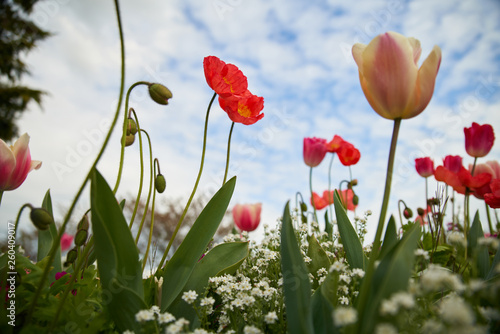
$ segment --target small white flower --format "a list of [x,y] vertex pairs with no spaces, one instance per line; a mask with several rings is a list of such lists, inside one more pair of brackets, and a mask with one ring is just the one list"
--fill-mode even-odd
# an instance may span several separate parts
[[479,246],[491,247],[491,248],[495,250],[498,249],[499,244],[500,242],[497,238],[487,237],[482,237],[477,240]]
[[160,309],[157,305],[153,305],[150,309],[150,311],[154,312],[152,313],[158,314],[160,313]]
[[334,322],[336,326],[343,326],[355,323],[357,320],[357,313],[355,309],[350,307],[338,307],[333,313]]
[[164,324],[175,321],[175,317],[170,313],[166,312],[158,315],[158,321],[160,324]]
[[351,282],[351,277],[349,275],[345,274],[341,274],[339,277],[340,281],[343,281],[348,284]]
[[215,303],[215,299],[212,297],[204,297],[206,298],[202,298],[200,302],[200,306],[211,306]]
[[140,322],[154,320],[154,312],[153,312],[150,310],[141,310],[135,315],[136,321]]
[[422,249],[419,248],[414,251],[414,255],[418,257],[423,257],[424,260],[429,260],[430,257],[428,252]]
[[469,326],[473,324],[475,320],[473,311],[467,303],[460,297],[457,295],[453,294],[448,296],[441,302],[440,309],[440,313],[443,320],[451,325],[458,326]]
[[208,334],[209,332],[203,329],[196,329],[191,333],[194,334]]
[[382,323],[378,325],[377,325],[375,329],[375,334],[398,334],[398,330],[391,324],[387,323]]
[[265,315],[264,320],[267,324],[274,324],[278,319],[277,315],[275,311],[271,311]]
[[125,330],[122,334],[136,334],[134,332],[129,330]]
[[339,272],[344,270],[345,269],[345,265],[341,262],[337,261],[335,261],[332,265],[329,270],[330,272],[334,271],[338,271]]
[[352,276],[358,276],[359,278],[363,278],[365,274],[365,273],[362,269],[358,268],[354,268],[353,270],[352,268]]
[[391,299],[387,300],[383,300],[381,303],[380,312],[381,315],[396,315],[399,310],[399,305]]
[[191,291],[184,292],[182,298],[183,300],[189,304],[192,304],[196,299],[198,295],[197,294],[194,290],[189,290]]
[[448,235],[448,242],[452,244],[462,245],[460,246],[465,247],[467,246],[467,242],[465,238],[462,233],[457,232],[453,232]]
[[339,299],[340,304],[345,305],[349,305],[349,299],[345,296],[341,296]]
[[414,307],[415,305],[415,301],[413,296],[409,293],[402,291],[394,294],[391,298],[396,304],[406,309],[410,309]]
[[244,333],[245,334],[260,334],[263,332],[256,328],[257,327],[246,325],[248,326],[245,326],[243,331]]

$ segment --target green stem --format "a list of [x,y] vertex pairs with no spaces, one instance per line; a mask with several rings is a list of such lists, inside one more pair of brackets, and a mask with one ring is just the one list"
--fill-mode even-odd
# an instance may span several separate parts
[[136,199],[132,216],[129,224],[129,228],[131,228],[135,219],[135,218],[140,200],[141,194],[142,194],[144,175],[144,167],[143,150],[143,146],[141,130],[137,116],[134,109],[131,108],[131,111],[135,119],[136,124],[137,128],[137,133],[139,138],[140,160],[140,181],[138,193]]
[[333,198],[329,198],[331,197],[332,188],[331,190],[331,174],[335,153],[332,153],[332,155],[329,166],[328,179],[328,199],[329,203],[328,208],[330,221],[331,220],[333,219]]
[[313,195],[312,181],[312,177],[313,167],[310,167],[309,182],[311,196],[311,200],[314,212],[314,218],[317,224],[318,222],[319,224],[317,216],[316,207]]
[[494,233],[493,227],[490,214],[488,203],[487,205],[485,201],[486,212],[487,214],[488,223],[490,234],[491,235],[495,234]]
[[127,115],[129,111],[128,106],[129,99],[131,92],[136,86],[141,85],[149,85],[149,82],[139,81],[131,85],[126,94],[125,103],[125,110],[123,127],[121,141],[121,149],[119,167],[117,178],[113,191],[114,195],[117,192],[121,178],[123,168],[125,144],[128,119]]
[[394,162],[395,161],[395,157],[397,142],[401,121],[401,119],[395,119],[394,124],[390,148],[384,192],[382,205],[378,224],[367,269],[361,288],[357,304],[358,308],[358,313],[361,320],[366,306],[370,288],[372,288],[372,279],[375,268],[375,263],[378,257],[380,245],[381,245],[381,238],[387,211],[390,195]]
[[33,208],[32,207],[30,204],[24,204],[20,209],[16,218],[14,230],[14,239],[16,236],[21,214],[23,210],[27,207]]
[[[153,163],[152,153],[152,149],[151,140],[148,133],[145,130],[141,129],[146,135],[148,140],[149,145],[150,159],[150,184],[149,188],[148,195],[145,206],[144,211],[138,231],[135,240],[137,246],[139,239],[147,214],[147,211],[151,197],[151,195],[154,185]],[[136,207],[134,210],[136,211],[137,206],[138,202],[136,200]],[[131,228],[132,224],[132,222],[129,227]]]
[[1,204],[4,191],[0,191],[0,206],[1,208]]
[[225,172],[222,185],[224,185],[226,182],[228,172],[230,155],[230,147],[232,134],[235,122],[232,122],[232,124],[230,130],[228,139],[227,152],[226,163]]
[[[64,220],[57,236],[53,243],[48,255],[48,259],[47,263],[52,263],[60,243],[61,238],[65,230],[76,204],[93,172],[98,162],[102,156],[111,136],[113,130],[116,124],[122,104],[125,78],[125,50],[123,32],[120,13],[118,0],[115,0],[115,6],[119,33],[121,53],[121,68],[120,89],[117,107],[114,118],[104,142],[99,153],[76,195],[68,211],[65,216]],[[26,323],[30,323],[34,311],[38,300],[45,286],[51,266],[47,265],[44,269],[39,282],[32,301],[29,307],[27,314]]]
[[198,186],[199,182],[201,178],[204,162],[205,157],[207,136],[208,124],[209,115],[211,107],[217,95],[215,92],[209,104],[207,109],[204,130],[203,144],[202,153],[199,171],[195,184],[189,199],[184,210],[180,219],[174,231],[174,232],[170,238],[169,242],[158,267],[158,269],[161,269],[167,256],[172,244],[181,225],[187,213],[187,211],[193,199]]
[[[156,190],[153,190],[152,210],[151,211],[151,221],[148,242],[145,254],[143,260],[142,269],[142,273],[144,272],[145,266],[146,265],[152,238],[153,231],[154,225],[154,214],[155,204]],[[158,164],[158,160],[156,158],[154,161],[154,167],[153,176],[157,175],[156,171],[156,167]],[[158,170],[159,170],[159,166],[158,165]]]

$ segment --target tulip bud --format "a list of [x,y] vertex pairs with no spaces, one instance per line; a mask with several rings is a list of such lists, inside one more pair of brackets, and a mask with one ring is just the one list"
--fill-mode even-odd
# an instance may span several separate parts
[[127,123],[127,135],[135,135],[137,132],[137,127],[136,123],[132,118],[128,118]]
[[77,250],[76,248],[72,248],[68,253],[66,257],[66,261],[65,264],[66,266],[70,264],[74,263],[77,257]]
[[76,246],[80,246],[84,245],[87,239],[88,234],[87,230],[81,229],[76,233],[74,240]]
[[358,205],[359,201],[359,197],[355,194],[354,193],[352,201],[353,205]]
[[163,85],[155,83],[156,84],[151,84],[148,86],[149,90],[150,97],[156,102],[159,104],[163,105],[167,105],[168,104],[168,100],[173,96],[171,92],[168,88]]
[[403,214],[406,219],[410,219],[413,215],[413,213],[411,209],[407,207],[406,207],[403,212]]
[[417,208],[417,212],[419,216],[423,216],[425,213],[424,209],[422,208]]
[[30,218],[35,226],[39,229],[42,230],[46,230],[49,228],[50,224],[54,223],[54,221],[51,214],[46,210],[42,208],[36,208],[32,210],[30,214]]
[[162,174],[158,174],[155,180],[155,187],[158,192],[159,193],[163,193],[166,187],[166,181],[163,175]]
[[126,147],[130,146],[134,143],[135,139],[135,135],[131,134],[125,136],[125,145]]
[[88,230],[89,226],[89,223],[88,216],[85,214],[80,221],[77,226],[77,230]]

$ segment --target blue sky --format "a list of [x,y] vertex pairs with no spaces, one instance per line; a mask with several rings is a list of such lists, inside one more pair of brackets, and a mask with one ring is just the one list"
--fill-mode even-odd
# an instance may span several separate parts
[[[336,0],[318,1],[211,0],[207,1],[127,1],[120,1],[126,44],[126,87],[140,80],[164,83],[172,90],[174,97],[168,106],[159,106],[150,101],[143,86],[134,90],[129,104],[137,111],[141,125],[151,134],[154,154],[160,161],[167,183],[166,197],[188,196],[194,184],[199,164],[205,110],[213,93],[205,82],[202,65],[204,56],[214,55],[239,67],[248,78],[250,91],[265,98],[264,119],[251,126],[236,124],[233,136],[230,174],[239,176],[232,204],[263,202],[262,222],[272,225],[281,214],[287,200],[294,199],[297,191],[308,197],[309,170],[302,160],[302,138],[315,136],[330,139],[337,133],[361,150],[361,161],[352,168],[352,174],[359,182],[356,191],[360,199],[357,215],[369,209],[374,213],[367,224],[372,236],[375,229],[382,198],[392,122],[381,118],[371,109],[360,88],[357,68],[351,56],[351,47],[355,42],[367,43],[379,33],[394,31],[419,39],[422,46],[421,64],[435,44],[441,47],[443,56],[433,99],[422,115],[402,122],[389,212],[396,214],[397,199],[404,199],[411,207],[424,206],[424,181],[414,170],[414,158],[430,156],[438,165],[447,154],[463,156],[465,165],[473,161],[465,154],[463,128],[474,122],[491,124],[500,132],[500,2],[491,0],[477,1],[360,1],[356,3]],[[59,221],[73,198],[95,157],[114,112],[119,86],[119,43],[112,1],[50,0],[37,5],[34,15],[35,21],[55,34],[25,58],[33,73],[24,82],[48,91],[43,111],[34,105],[19,122],[21,131],[30,134],[32,158],[43,161],[42,169],[31,173],[20,189],[3,194],[2,220],[14,220],[18,209],[25,202],[40,204],[46,191],[50,188]],[[210,118],[206,164],[198,192],[210,194],[220,186],[224,169],[227,138],[231,122],[219,106],[214,106]],[[118,197],[135,194],[138,183],[138,148],[136,144],[126,152],[126,167]],[[119,155],[119,133],[115,130],[110,145],[98,167],[112,185],[115,181]],[[329,157],[313,173],[313,186],[319,193],[327,188]],[[349,171],[335,159],[331,176],[334,185],[349,177]],[[500,145],[498,141],[484,160],[500,160]],[[77,209],[82,212],[89,206],[86,194]],[[484,204],[474,200],[473,205],[484,211]],[[435,193],[436,183],[431,181],[428,188]],[[258,239],[262,228],[251,235]],[[22,226],[30,225],[25,216]]]

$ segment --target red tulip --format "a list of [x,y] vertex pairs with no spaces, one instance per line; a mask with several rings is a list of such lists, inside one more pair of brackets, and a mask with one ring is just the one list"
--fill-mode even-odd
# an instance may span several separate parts
[[453,156],[449,155],[444,158],[443,162],[443,166],[452,172],[457,173],[461,170],[462,164],[462,157],[458,156]]
[[377,36],[367,45],[358,43],[353,46],[352,53],[358,67],[361,86],[365,96],[373,109],[381,116],[388,119],[408,119],[416,116],[424,110],[430,101],[434,90],[435,80],[441,63],[441,49],[436,45],[419,69],[417,65],[421,52],[420,42],[414,38],[408,38],[398,33],[388,32]]
[[493,145],[495,138],[493,128],[492,126],[488,124],[480,125],[474,122],[470,128],[464,128],[465,138],[465,147],[468,154],[473,157],[483,157],[487,155],[490,151]]
[[260,222],[261,214],[262,203],[255,204],[236,204],[233,208],[232,212],[235,225],[241,230],[249,232],[255,230],[258,226]]
[[236,94],[243,94],[247,89],[248,84],[247,79],[239,69],[234,64],[226,64],[225,62],[214,56],[209,56],[204,58],[203,66],[206,80],[209,86],[221,97],[227,97]]
[[41,165],[40,161],[31,160],[31,157],[29,147],[29,136],[25,133],[15,142],[13,146],[8,146],[4,141],[0,139],[0,191],[14,190],[22,184],[31,170],[35,169],[39,169]]
[[419,175],[425,178],[426,178],[433,175],[434,173],[434,167],[433,162],[429,157],[425,157],[423,158],[419,158],[415,159],[415,166],[417,171]]
[[337,154],[342,165],[347,166],[355,165],[359,160],[360,158],[360,151],[354,147],[355,146],[350,143],[345,141],[343,141],[337,151]]
[[264,98],[251,94],[248,90],[240,95],[233,95],[224,98],[219,96],[219,103],[221,107],[228,115],[233,122],[249,125],[253,124],[264,117],[264,113],[260,113],[264,106]]
[[310,138],[304,138],[303,143],[303,154],[304,162],[310,167],[316,167],[321,163],[325,156],[327,152],[326,140],[321,138],[312,137]]

